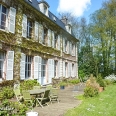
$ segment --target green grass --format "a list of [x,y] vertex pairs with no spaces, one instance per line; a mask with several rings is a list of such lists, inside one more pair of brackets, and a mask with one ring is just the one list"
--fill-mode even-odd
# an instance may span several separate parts
[[65,115],[63,116],[116,116],[116,84],[112,85],[110,85],[107,87],[105,89],[99,96],[91,98],[88,98],[84,99],[83,98],[82,96],[79,96],[79,99],[83,99],[84,100],[83,101],[81,105],[73,109],[67,111]]

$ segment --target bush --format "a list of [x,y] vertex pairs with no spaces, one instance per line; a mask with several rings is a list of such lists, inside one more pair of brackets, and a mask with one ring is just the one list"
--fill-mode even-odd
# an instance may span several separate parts
[[11,86],[12,88],[14,84],[14,80],[4,80],[4,82],[3,80],[1,84],[0,82],[0,87]]
[[99,84],[97,83],[95,77],[94,78],[92,74],[91,77],[87,80],[86,84],[86,88],[84,90],[84,96],[87,97],[92,97],[97,96],[99,92],[98,93],[99,88]]
[[100,74],[99,74],[96,80],[97,80],[97,83],[99,83],[100,87],[105,87],[105,84]]
[[40,85],[37,81],[38,80],[26,80],[22,82],[21,82],[20,86],[22,91],[22,89],[26,90],[30,90],[33,89],[33,86]]
[[3,87],[2,90],[1,95],[2,93],[3,99],[9,99],[13,97],[14,95],[13,88],[8,86],[9,87]]
[[98,95],[98,89],[94,88],[91,86],[87,86],[84,90],[84,97],[93,97]]
[[113,74],[105,77],[106,80],[110,80],[112,82],[116,82],[116,75]]
[[71,84],[77,84],[81,81],[78,79],[74,79],[67,81]]

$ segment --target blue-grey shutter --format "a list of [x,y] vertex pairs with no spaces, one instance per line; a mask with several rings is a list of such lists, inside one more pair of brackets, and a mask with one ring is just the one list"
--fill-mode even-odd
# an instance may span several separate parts
[[52,46],[54,49],[54,32],[52,30]]
[[39,23],[35,21],[35,40],[38,41],[39,35]]
[[54,60],[52,58],[52,76],[51,81],[53,77],[54,79]]
[[69,55],[69,41],[67,41],[67,52]]
[[9,32],[14,33],[15,33],[15,21],[16,13],[16,9],[12,7],[10,7],[9,18],[10,18],[9,21]]
[[34,56],[34,79],[38,79],[39,75],[39,57],[38,56]]
[[42,43],[43,43],[44,36],[44,32],[43,27],[40,23],[39,25],[39,42]]
[[40,84],[42,84],[41,81],[41,68],[42,58],[39,56],[38,55],[39,61],[39,65],[38,63],[39,67],[38,65],[39,71],[39,76],[38,80]]
[[27,17],[24,13],[23,15],[22,26],[22,36],[26,38],[27,36]]
[[48,46],[52,47],[51,46],[51,31],[52,30],[48,29]]
[[26,55],[23,53],[21,53],[21,57],[20,66],[20,79],[23,80],[25,79],[25,61]]
[[6,80],[13,80],[13,71],[14,57],[14,51],[8,51],[7,63],[7,67]]

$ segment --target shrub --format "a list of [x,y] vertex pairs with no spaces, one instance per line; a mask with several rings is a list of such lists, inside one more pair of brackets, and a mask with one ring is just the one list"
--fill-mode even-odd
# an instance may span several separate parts
[[14,84],[14,80],[4,80],[4,82],[3,80],[1,84],[0,82],[0,87],[11,86],[12,88]]
[[38,80],[26,80],[22,82],[21,82],[20,86],[22,91],[22,89],[27,90],[33,89],[33,86],[40,85],[37,81]]
[[116,75],[113,74],[105,77],[106,80],[110,80],[112,82],[116,82]]
[[72,84],[77,84],[81,81],[78,79],[74,79],[67,81]]
[[96,81],[95,76],[94,78],[91,74],[91,77],[87,80],[85,89],[84,90],[84,96],[87,97],[92,97],[97,96],[99,92],[98,93],[99,87],[99,85]]
[[100,74],[99,74],[96,80],[97,80],[97,83],[99,83],[100,87],[105,87],[105,84]]
[[3,87],[2,89],[2,93],[3,99],[9,99],[13,97],[14,95],[13,88],[8,86],[9,87]]
[[84,90],[84,97],[93,97],[98,95],[98,89],[94,88],[91,86],[87,86]]

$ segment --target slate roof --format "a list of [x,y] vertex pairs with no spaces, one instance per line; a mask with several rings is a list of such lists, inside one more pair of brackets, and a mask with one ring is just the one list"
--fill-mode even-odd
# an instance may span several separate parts
[[[66,31],[65,24],[52,13],[50,11],[48,12],[49,16],[48,18],[58,25],[63,29]],[[25,0],[26,2],[36,9],[40,12],[40,10],[38,4],[42,2],[42,1],[37,2],[39,1],[35,0],[32,0],[32,2],[28,1],[30,0]],[[45,1],[43,1],[46,5],[47,4],[49,8],[49,5],[46,1]],[[75,38],[74,34],[72,33],[71,35]],[[54,18],[55,16],[55,20]]]

